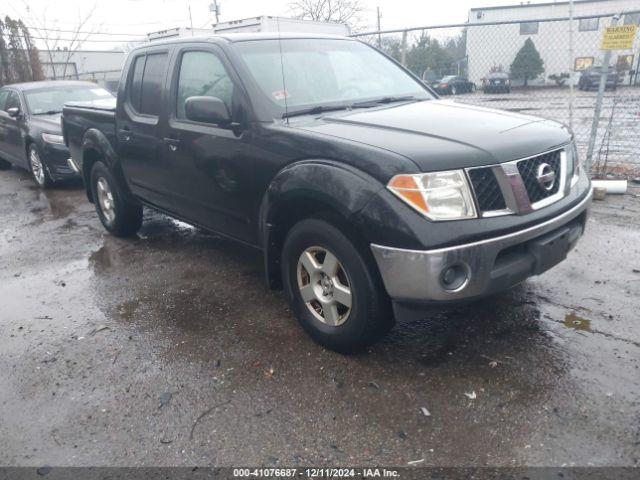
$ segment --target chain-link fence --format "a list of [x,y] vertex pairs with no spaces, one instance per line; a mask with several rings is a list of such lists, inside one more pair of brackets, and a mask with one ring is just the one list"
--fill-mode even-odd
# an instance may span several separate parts
[[117,93],[121,72],[121,70],[104,70],[96,71],[78,72],[75,63],[70,63],[64,67],[68,71],[58,71],[59,68],[56,69],[55,76],[49,64],[43,64],[45,67],[45,75],[48,80],[80,80],[93,82],[105,88],[113,93]]
[[[405,65],[444,97],[458,102],[527,114],[559,121],[572,127],[582,159],[587,157],[604,56],[604,52],[600,49],[604,30],[613,21],[621,25],[637,25],[640,20],[640,11],[627,12],[616,16],[612,13],[570,17],[567,6],[567,17],[527,19],[485,22],[478,11],[477,20],[472,9],[469,23],[356,34],[361,39],[378,47]],[[640,39],[636,37],[632,49],[612,52],[599,122],[591,162],[592,175],[638,176],[640,171]]]

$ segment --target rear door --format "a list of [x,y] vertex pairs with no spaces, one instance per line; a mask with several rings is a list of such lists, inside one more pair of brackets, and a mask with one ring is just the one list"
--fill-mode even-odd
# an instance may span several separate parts
[[163,125],[166,120],[166,100],[165,87],[171,48],[165,47],[152,48],[133,55],[131,59],[125,86],[120,91],[116,122],[117,131],[118,153],[126,179],[133,193],[149,203],[165,208],[170,204],[163,188],[163,176],[166,172],[162,165],[161,151],[163,143],[162,138]]

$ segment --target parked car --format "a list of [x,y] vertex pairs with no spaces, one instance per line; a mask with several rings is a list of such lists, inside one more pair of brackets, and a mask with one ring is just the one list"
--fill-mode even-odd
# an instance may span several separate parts
[[511,82],[508,74],[504,72],[493,72],[489,73],[485,79],[483,79],[483,93],[510,93],[511,89]]
[[8,85],[0,89],[0,169],[9,168],[11,164],[29,170],[37,184],[44,189],[54,182],[74,177],[78,175],[68,164],[69,152],[63,141],[61,133],[60,116],[64,103],[70,100],[96,102],[113,101],[113,95],[93,83],[76,81],[43,81]]
[[134,235],[142,225],[144,205],[262,251],[268,285],[283,288],[302,327],[319,343],[341,352],[361,349],[389,331],[396,317],[410,316],[429,303],[464,301],[504,290],[561,262],[582,234],[591,197],[590,181],[580,168],[570,130],[559,123],[514,113],[454,104],[436,99],[418,78],[375,49],[355,39],[294,34],[278,36],[266,33],[177,39],[135,48],[126,60],[115,109],[66,104],[63,115],[63,132],[76,166],[82,173],[88,196],[106,230],[117,236]]
[[444,77],[438,81],[433,83],[432,87],[438,94],[445,95],[455,95],[463,93],[471,93],[476,91],[476,84],[458,76],[451,75]]
[[[578,83],[578,89],[587,91],[593,89],[597,90],[599,87],[600,81],[602,74],[602,67],[598,66],[593,66],[582,71]],[[619,76],[615,70],[611,70],[607,75],[605,89],[616,90],[619,82]]]

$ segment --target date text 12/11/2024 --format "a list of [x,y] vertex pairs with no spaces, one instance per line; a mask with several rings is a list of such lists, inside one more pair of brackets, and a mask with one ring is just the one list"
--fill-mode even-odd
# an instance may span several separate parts
[[398,478],[399,474],[398,470],[382,468],[364,468],[360,469],[350,468],[256,468],[252,469],[248,468],[237,468],[233,470],[233,476],[239,478],[245,477],[266,478],[270,477],[281,478],[293,478],[297,477],[316,478]]

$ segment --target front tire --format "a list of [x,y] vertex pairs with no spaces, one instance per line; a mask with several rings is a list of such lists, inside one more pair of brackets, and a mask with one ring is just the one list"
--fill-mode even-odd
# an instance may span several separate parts
[[139,230],[142,223],[143,213],[141,205],[130,201],[113,174],[103,162],[96,162],[91,171],[91,188],[95,207],[99,217],[105,229],[115,236],[122,237],[132,236]]
[[7,170],[11,168],[11,163],[5,160],[0,158],[0,170]]
[[373,260],[365,251],[362,255],[354,242],[331,223],[325,220],[313,218],[298,222],[288,234],[283,247],[281,264],[284,287],[293,311],[300,324],[315,341],[332,350],[344,353],[360,351],[386,334],[394,323],[390,301],[379,277]]
[[53,183],[45,163],[42,159],[38,149],[34,143],[29,146],[28,155],[29,165],[32,176],[37,185],[42,189],[48,189]]

